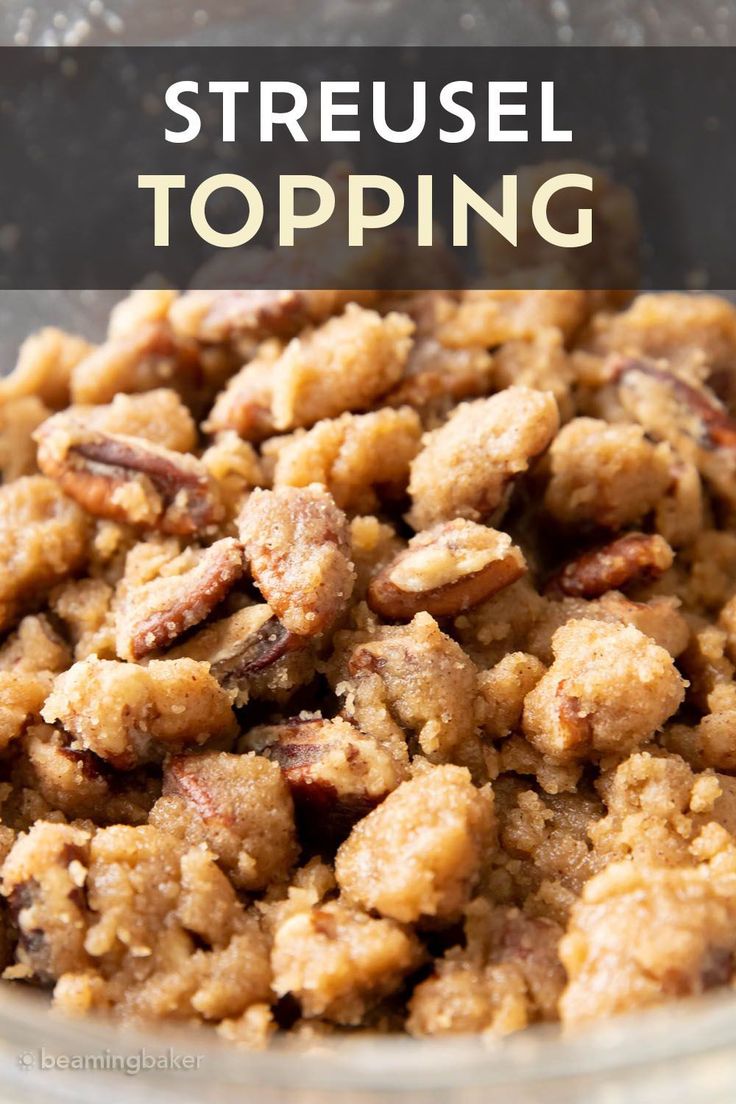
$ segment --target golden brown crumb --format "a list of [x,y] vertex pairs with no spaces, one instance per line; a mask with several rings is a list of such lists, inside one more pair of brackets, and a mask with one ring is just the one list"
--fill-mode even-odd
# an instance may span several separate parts
[[444,426],[425,436],[422,449],[412,464],[409,488],[413,503],[408,519],[416,530],[424,529],[438,521],[462,517],[478,521],[487,517],[501,504],[505,490],[512,479],[526,470],[530,461],[548,446],[558,428],[558,411],[553,395],[519,387],[511,387],[490,398],[461,405]]

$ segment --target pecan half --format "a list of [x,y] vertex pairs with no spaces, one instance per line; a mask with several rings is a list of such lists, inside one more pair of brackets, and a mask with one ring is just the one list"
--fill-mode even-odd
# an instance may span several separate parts
[[279,724],[261,726],[251,730],[244,739],[244,743],[279,765],[291,792],[302,833],[306,833],[311,843],[319,847],[334,848],[348,835],[353,825],[383,800],[403,779],[405,771],[386,748],[341,717],[330,720],[319,718],[308,720],[295,719]]
[[628,379],[633,385],[632,374],[639,373],[659,382],[670,394],[680,408],[680,425],[687,431],[697,430],[696,437],[705,448],[736,448],[736,423],[713,392],[704,387],[695,387],[657,362],[643,358],[616,358],[609,368],[612,380],[626,385]]
[[417,612],[426,611],[436,617],[456,615],[476,605],[521,577],[526,568],[523,556],[508,535],[464,519],[458,519],[431,527],[409,541],[409,546],[375,576],[368,589],[367,600],[371,609],[388,620],[410,620]]
[[631,532],[608,544],[583,554],[567,564],[562,569],[548,584],[547,591],[552,594],[562,594],[573,597],[596,598],[611,590],[618,590],[633,582],[641,582],[658,578],[672,565],[674,557],[672,550],[662,536]]
[[185,631],[204,620],[223,599],[244,572],[243,547],[234,538],[225,538],[200,551],[187,551],[177,558],[185,569],[178,574],[162,574],[140,586],[130,588],[117,612],[116,621],[116,649],[121,658],[137,660],[157,649],[166,647]]
[[96,431],[65,415],[57,415],[46,421],[35,434],[39,445],[38,462],[42,471],[56,480],[64,491],[90,513],[99,517],[157,529],[172,534],[191,535],[221,520],[223,513],[214,482],[200,461],[191,455],[174,452],[139,438]]
[[239,519],[239,529],[254,579],[265,599],[287,629],[299,635],[314,636],[328,629],[348,602],[354,585],[355,571],[350,558],[350,533],[347,519],[323,486],[316,484],[303,488],[282,487],[275,491],[255,490],[248,499]]
[[305,639],[287,630],[266,603],[245,608],[202,630],[181,647],[169,653],[169,657],[185,656],[209,663],[211,673],[224,689],[237,692],[236,704],[244,705],[251,694],[257,697],[277,697],[301,684],[314,672]]

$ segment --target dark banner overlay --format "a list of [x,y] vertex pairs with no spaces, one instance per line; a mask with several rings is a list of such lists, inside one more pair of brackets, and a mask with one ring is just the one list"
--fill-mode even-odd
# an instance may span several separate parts
[[0,288],[109,289],[148,285],[261,288],[290,287],[571,287],[734,288],[732,255],[736,232],[736,55],[728,48],[459,48],[95,48],[68,49],[0,48]]

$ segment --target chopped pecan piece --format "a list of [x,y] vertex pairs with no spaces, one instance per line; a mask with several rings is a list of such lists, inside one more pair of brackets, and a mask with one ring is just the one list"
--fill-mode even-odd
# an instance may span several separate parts
[[619,398],[626,412],[654,436],[668,442],[695,464],[714,490],[732,506],[736,505],[736,423],[713,392],[703,384],[697,388],[660,363],[643,358],[615,358],[609,366],[610,377],[619,385]]
[[631,532],[604,546],[585,553],[567,564],[548,584],[548,591],[553,594],[558,593],[573,597],[596,598],[611,590],[618,590],[633,582],[639,582],[656,579],[672,566],[674,556],[672,550],[662,536]]
[[287,630],[267,604],[258,604],[241,610],[208,626],[183,645],[169,653],[169,658],[184,656],[209,663],[211,673],[226,691],[236,693],[236,705],[245,705],[250,696],[278,700],[312,677],[315,669],[305,639]]
[[89,656],[56,678],[53,689],[41,713],[48,723],[59,722],[71,737],[73,750],[90,750],[119,770],[128,770],[142,763],[160,760],[166,750],[178,750],[188,745],[200,745],[210,739],[229,739],[235,736],[237,726],[228,695],[218,684],[205,664],[186,658],[152,661],[146,667]]
[[51,587],[83,566],[88,557],[90,534],[89,522],[76,504],[66,497],[54,482],[41,476],[27,476],[0,488],[0,631],[11,626],[16,617],[28,607],[38,606]]
[[386,748],[342,718],[338,717],[331,720],[319,718],[308,720],[296,719],[278,724],[261,726],[250,730],[243,739],[244,746],[259,752],[279,765],[292,794],[303,835],[318,845],[334,848],[347,836],[354,823],[373,809],[402,781],[406,774],[405,765],[397,761]]
[[[712,391],[704,387],[696,387],[655,361],[644,358],[624,358],[614,360],[609,369],[612,380],[632,389],[629,399],[624,405],[636,406],[636,375],[640,374],[660,383],[662,398],[667,392],[671,397],[671,402],[659,412],[663,427],[670,418],[676,419],[676,427],[691,435],[706,448],[736,448],[736,423]],[[645,401],[644,393],[640,393],[641,400]]]
[[412,538],[408,547],[374,577],[368,589],[367,600],[372,610],[388,620],[409,620],[422,609],[436,617],[453,616],[476,605],[519,578],[526,571],[523,555],[508,535],[463,519],[456,519],[432,527]]
[[409,490],[414,504],[406,518],[416,530],[425,529],[439,521],[462,517],[480,521],[501,505],[507,487],[515,477],[526,471],[531,460],[547,448],[558,429],[559,417],[556,401],[551,393],[520,387],[511,387],[489,398],[460,405],[444,425],[425,436],[422,449],[412,463]]
[[223,515],[215,484],[200,461],[188,454],[182,454],[153,444],[140,438],[102,432],[86,426],[75,418],[62,414],[49,419],[37,431],[39,467],[57,481],[64,491],[94,516],[151,528],[174,534],[191,535],[217,523]]
[[137,660],[155,650],[168,647],[177,637],[206,618],[224,598],[244,572],[243,546],[232,538],[225,538],[202,550],[188,549],[165,565],[155,578],[138,586],[129,586],[116,613],[116,645],[119,658]]
[[255,581],[266,600],[287,629],[299,635],[314,636],[327,630],[347,604],[353,589],[355,572],[350,556],[350,535],[347,519],[324,487],[316,484],[305,488],[280,488],[275,491],[254,490],[239,517],[240,533]]

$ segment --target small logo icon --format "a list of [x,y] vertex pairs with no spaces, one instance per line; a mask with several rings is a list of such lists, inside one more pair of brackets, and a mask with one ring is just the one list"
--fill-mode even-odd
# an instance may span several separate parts
[[20,1068],[26,1070],[32,1069],[35,1064],[35,1057],[33,1053],[28,1050],[17,1055],[17,1063]]

